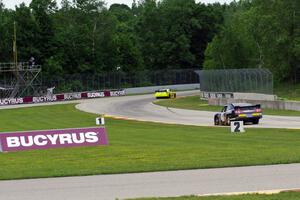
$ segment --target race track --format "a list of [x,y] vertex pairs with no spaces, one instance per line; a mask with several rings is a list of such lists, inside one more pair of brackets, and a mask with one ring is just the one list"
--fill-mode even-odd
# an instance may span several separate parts
[[[221,193],[242,192],[248,192],[266,190],[274,190],[295,189],[300,188],[300,164],[288,164],[286,165],[280,165],[258,166],[210,169],[188,170],[164,172],[125,174],[56,178],[4,181],[0,181],[0,199],[11,200],[53,200],[63,200],[67,199],[76,200],[108,200],[143,197],[163,197],[189,195],[200,195]],[[167,108],[159,106],[153,104],[154,99],[152,95],[140,95],[138,96],[129,96],[109,98],[104,98],[80,101],[76,107],[81,110],[93,113],[104,114],[116,117],[125,118],[131,118],[139,120],[192,125],[207,126],[213,126],[213,112],[207,112]],[[300,117],[264,116],[261,124],[257,125],[250,125],[246,127],[300,128]],[[187,92],[180,92],[178,96],[195,95],[199,91],[189,91]],[[21,106],[12,106],[8,108],[16,108]],[[48,105],[46,104],[35,104],[38,105]]]
[[80,177],[53,178],[10,181],[0,181],[0,199],[3,200],[112,200],[129,198],[150,197],[164,197],[190,195],[200,195],[221,193],[244,192],[251,192],[265,190],[279,190],[300,188],[300,164],[261,166],[212,169],[193,170],[162,172],[127,174],[90,176]]
[[[213,119],[215,112],[211,112],[168,108],[156,105],[151,102],[155,101],[153,95],[149,95],[126,96],[113,98],[109,98],[95,99],[84,101],[76,106],[77,109],[87,112],[99,114],[103,114],[114,117],[134,119],[137,120],[157,122],[168,123],[182,124],[186,125],[207,126],[213,126]],[[248,125],[245,127],[272,128],[285,128],[300,129],[300,117],[272,116],[264,115],[259,125]],[[200,92],[198,91],[192,91],[178,92],[177,95],[180,96],[196,95]]]

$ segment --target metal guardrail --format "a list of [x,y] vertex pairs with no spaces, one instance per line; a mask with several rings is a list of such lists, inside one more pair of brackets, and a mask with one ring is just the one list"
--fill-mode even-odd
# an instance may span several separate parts
[[17,63],[17,67],[15,64],[16,63],[0,63],[0,72],[5,72],[22,71],[28,71],[26,70],[35,71],[40,71],[41,69],[41,65],[31,65],[27,62],[21,62]]

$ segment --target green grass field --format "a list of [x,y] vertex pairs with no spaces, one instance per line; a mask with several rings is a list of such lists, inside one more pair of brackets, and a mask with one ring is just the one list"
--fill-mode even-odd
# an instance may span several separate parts
[[[300,135],[299,130],[275,129],[246,129],[246,133],[242,135],[231,134],[228,127],[224,128],[219,128],[161,124],[109,119],[106,119],[110,146],[66,148],[62,149],[40,150],[5,153],[0,153],[0,179],[12,179],[67,176],[103,174],[171,170],[238,166],[258,165],[300,162]],[[6,110],[0,110],[0,124],[1,132],[10,131],[16,131],[81,127],[87,127],[94,126],[96,115],[86,113],[76,110],[73,104],[69,104]]]
[[269,195],[259,194],[248,194],[244,195],[224,196],[215,196],[203,197],[189,196],[185,197],[167,198],[150,198],[134,199],[137,200],[300,200],[300,193],[298,192],[284,192],[282,193]]
[[274,93],[279,97],[287,100],[291,100],[300,101],[300,84],[293,84],[288,83],[284,84],[281,84],[274,88]]
[[[196,110],[209,111],[217,112],[221,111],[222,107],[223,106],[210,106],[206,100],[200,100],[200,96],[187,96],[189,97],[185,97],[174,99],[167,99],[156,101],[154,103],[161,106],[177,108],[186,109]],[[267,109],[263,109],[263,114],[270,115],[292,116],[300,116],[300,111],[282,110]]]

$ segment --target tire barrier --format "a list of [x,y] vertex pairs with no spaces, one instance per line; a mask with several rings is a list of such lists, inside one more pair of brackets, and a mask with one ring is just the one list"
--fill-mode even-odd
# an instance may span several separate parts
[[55,94],[48,96],[30,97],[10,98],[0,99],[0,106],[10,105],[25,104],[32,104],[36,103],[53,102],[64,101],[75,100],[84,99],[97,98],[110,97],[121,96],[125,96],[125,90],[107,90],[103,91],[99,91],[81,92],[68,93],[60,94]]

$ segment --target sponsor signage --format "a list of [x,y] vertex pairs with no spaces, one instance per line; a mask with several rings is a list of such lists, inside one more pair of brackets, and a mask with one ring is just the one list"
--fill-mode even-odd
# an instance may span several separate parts
[[89,146],[108,145],[108,140],[106,131],[105,127],[92,127],[90,128],[62,129],[58,130],[50,130],[32,131],[20,132],[0,133],[0,151],[3,152],[20,151],[27,150],[44,149],[55,148],[70,147]]
[[233,93],[224,93],[220,92],[222,93],[214,92],[202,92],[201,95],[201,97],[206,99],[213,98],[219,98],[217,99],[226,98],[233,98]]
[[65,93],[63,94],[56,94],[49,96],[30,97],[18,98],[10,98],[0,99],[0,106],[5,105],[14,105],[18,104],[35,103],[51,102],[60,101],[71,100],[89,98],[97,98],[115,96],[124,96],[126,91],[122,90],[117,90],[115,91],[104,91],[84,92]]
[[43,96],[39,97],[33,97],[32,102],[34,103],[49,102],[57,101],[57,100],[56,96]]
[[23,98],[6,98],[4,99],[0,99],[0,105],[12,105],[19,104],[23,104]]
[[91,92],[87,93],[87,98],[92,98],[105,97],[104,92]]
[[125,91],[123,90],[119,90],[121,91],[112,91],[110,92],[110,96],[124,96],[125,95]]
[[64,94],[64,99],[66,100],[81,99],[81,93],[68,93]]

